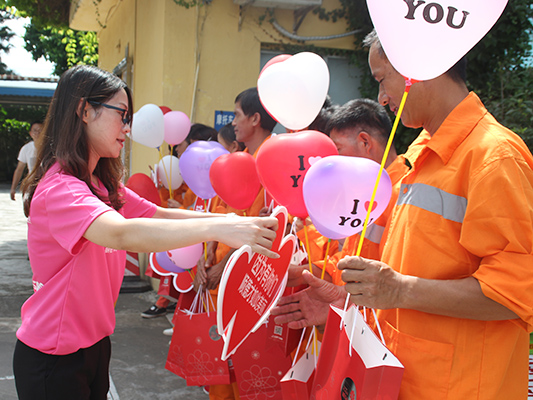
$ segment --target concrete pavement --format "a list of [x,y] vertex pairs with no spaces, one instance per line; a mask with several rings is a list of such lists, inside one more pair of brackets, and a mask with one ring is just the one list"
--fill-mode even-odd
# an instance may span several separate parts
[[[208,399],[207,395],[199,387],[187,387],[185,381],[164,368],[170,337],[162,335],[162,331],[171,326],[167,318],[143,319],[139,314],[155,302],[156,294],[152,291],[143,293],[121,293],[116,306],[117,323],[115,332],[111,338],[113,346],[110,371],[111,379],[111,388],[107,399],[142,400],[146,399],[163,400],[179,399],[198,400]],[[12,357],[14,345],[16,341],[15,333],[20,323],[20,308],[23,303],[32,293],[31,267],[27,258],[26,239],[26,220],[23,214],[21,196],[18,192],[16,202],[9,199],[9,185],[0,183],[0,367],[0,399],[7,400],[17,399],[12,369]]]

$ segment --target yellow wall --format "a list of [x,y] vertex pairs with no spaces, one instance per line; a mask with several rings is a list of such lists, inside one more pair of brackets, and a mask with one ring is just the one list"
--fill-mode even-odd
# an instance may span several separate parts
[[[247,6],[243,11],[230,0],[213,0],[211,4],[187,9],[178,5],[172,0],[122,0],[107,19],[105,28],[99,32],[100,46],[100,67],[111,71],[123,57],[126,43],[133,58],[134,71],[132,87],[135,111],[145,104],[150,103],[167,106],[174,110],[182,111],[191,117],[191,121],[214,125],[214,110],[233,110],[234,97],[244,89],[255,86],[259,71],[261,46],[265,43],[298,43],[280,35],[268,22],[259,23],[260,17],[265,14],[265,9]],[[345,23],[332,23],[319,20],[314,14],[308,13],[296,34],[303,36],[316,36],[338,34],[346,31]],[[157,150],[133,143],[131,173],[140,172],[148,173],[148,165],[157,163],[159,156]],[[353,49],[353,37],[326,41],[306,42],[317,46],[347,49]],[[275,17],[286,30],[292,31],[294,11],[290,10],[275,9]],[[339,0],[324,0],[323,5],[326,9],[336,8]],[[201,57],[197,65],[197,54]]]

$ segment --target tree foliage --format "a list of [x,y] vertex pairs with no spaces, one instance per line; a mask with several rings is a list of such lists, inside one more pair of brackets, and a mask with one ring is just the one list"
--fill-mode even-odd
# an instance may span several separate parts
[[[0,52],[5,53],[9,52],[9,51],[12,46],[9,42],[14,34],[8,26],[4,25],[7,20],[12,19],[12,14],[4,8],[0,8]],[[0,60],[0,74],[8,74],[13,72],[8,69],[5,63]]]
[[[531,53],[533,8],[531,0],[513,0],[508,3],[502,16],[491,30],[469,53],[467,72],[469,88],[479,94],[488,109],[503,124],[522,136],[531,149],[533,148],[533,71],[531,66],[525,65],[524,61]],[[370,74],[367,64],[367,49],[361,48],[362,40],[373,28],[365,0],[339,0],[340,8],[327,11],[321,7],[313,10],[320,18],[333,21],[345,19],[350,30],[361,29],[362,32],[355,35],[355,49],[351,61],[363,71],[361,92],[365,97],[376,98],[377,86]],[[396,135],[396,145],[399,151],[403,152],[420,131],[401,127]]]
[[10,182],[17,164],[17,158],[20,148],[31,139],[28,133],[32,122],[44,120],[45,115],[47,110],[47,106],[25,105],[0,105],[0,182]]
[[33,58],[36,60],[42,57],[55,64],[54,74],[59,76],[65,71],[73,66],[80,64],[93,65],[97,65],[98,61],[98,40],[96,34],[92,32],[75,31],[70,29],[51,27],[40,28],[32,23],[26,27],[26,32],[24,37],[25,43],[25,49],[31,53]]

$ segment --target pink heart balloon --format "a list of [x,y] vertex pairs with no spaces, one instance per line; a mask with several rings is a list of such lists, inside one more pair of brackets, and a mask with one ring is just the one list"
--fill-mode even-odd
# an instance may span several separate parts
[[448,70],[482,39],[500,17],[508,0],[438,0],[434,1],[410,0],[366,0],[372,21],[380,39],[383,48],[389,60],[396,70],[407,78],[419,80],[428,80],[440,76]]

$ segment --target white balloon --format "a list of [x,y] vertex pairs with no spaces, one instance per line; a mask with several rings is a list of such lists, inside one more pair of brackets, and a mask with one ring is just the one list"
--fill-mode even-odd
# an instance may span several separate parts
[[169,181],[170,181],[172,190],[179,188],[183,182],[179,167],[179,160],[176,156],[167,155],[162,158],[159,162],[157,166],[157,172],[159,179],[165,188],[169,189]]
[[300,130],[309,126],[320,112],[327,95],[330,77],[327,65],[323,59],[315,53],[307,52],[301,52],[283,61],[268,66],[259,76],[257,86],[260,99],[266,110],[280,123],[287,128],[295,130]]
[[438,0],[430,2],[410,0],[367,0],[369,12],[387,57],[396,70],[407,78],[418,80],[428,80],[439,76],[447,71],[483,38],[500,17],[508,0]]
[[139,109],[134,115],[131,130],[131,138],[136,142],[152,148],[158,148],[163,143],[164,137],[164,125],[163,112],[157,105],[151,104],[146,104]]

